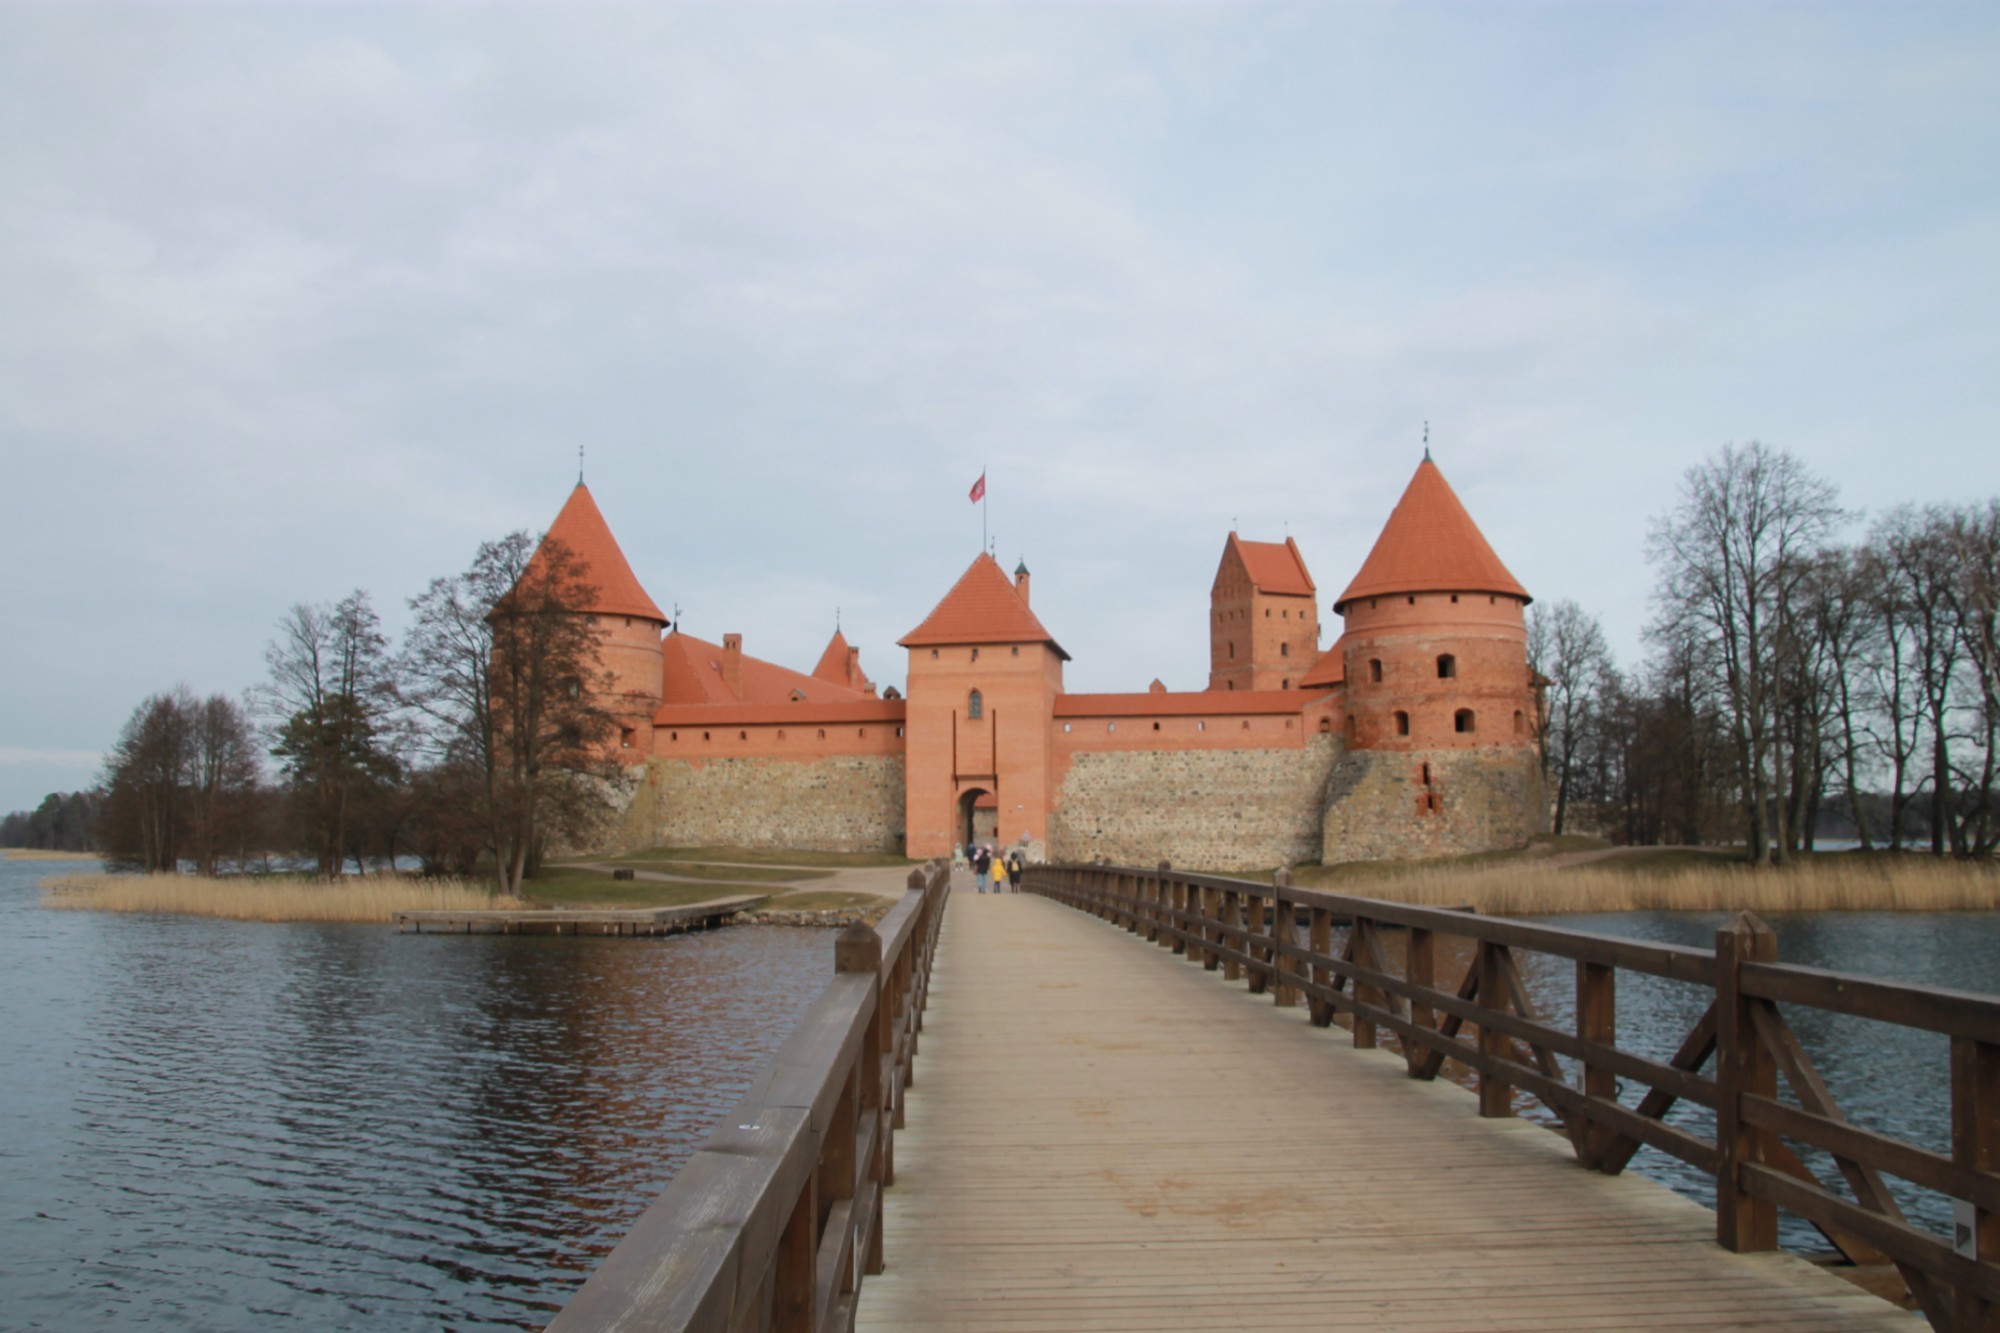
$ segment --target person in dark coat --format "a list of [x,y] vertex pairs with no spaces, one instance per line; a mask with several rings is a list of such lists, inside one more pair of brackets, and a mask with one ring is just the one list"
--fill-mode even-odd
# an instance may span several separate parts
[[1009,850],[1005,860],[1005,870],[1010,892],[1018,893],[1024,866],[1024,858],[1021,849],[1017,847]]
[[992,860],[992,853],[984,844],[975,846],[971,854],[972,867],[978,889],[981,894],[985,893],[988,874]]

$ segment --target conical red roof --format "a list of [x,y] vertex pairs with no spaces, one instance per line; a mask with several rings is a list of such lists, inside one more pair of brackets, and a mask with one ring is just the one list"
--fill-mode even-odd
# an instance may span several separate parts
[[1358,573],[1333,606],[1337,613],[1359,597],[1439,591],[1495,593],[1530,600],[1526,591],[1505,568],[1434,463],[1428,457],[1421,463]]
[[[635,616],[664,624],[666,619],[635,576],[586,486],[580,480],[544,537],[559,541],[588,566],[585,577],[594,590],[586,609],[597,614]],[[532,571],[541,557],[540,547],[529,564]]]
[[866,691],[872,688],[864,672],[860,671],[857,658],[850,672],[851,648],[843,633],[837,628],[812,673],[815,678],[845,687]]
[[904,648],[929,645],[1048,642],[1065,661],[1070,659],[1030,610],[1004,571],[990,555],[981,554],[923,622],[898,641]]

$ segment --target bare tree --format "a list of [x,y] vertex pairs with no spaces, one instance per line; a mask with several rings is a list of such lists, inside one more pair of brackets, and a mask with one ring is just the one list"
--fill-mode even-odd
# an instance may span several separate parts
[[597,798],[586,778],[602,774],[612,721],[594,702],[609,684],[599,664],[598,634],[586,609],[591,601],[587,565],[559,541],[544,540],[538,548],[526,533],[516,533],[480,548],[470,569],[457,577],[435,580],[411,605],[415,618],[403,660],[409,700],[431,723],[429,738],[439,760],[469,766],[479,777],[477,796],[501,891],[516,892],[537,863],[544,838],[576,831],[595,813]]
[[199,701],[184,685],[144,700],[127,722],[106,763],[104,808],[99,823],[99,839],[108,860],[147,871],[174,871],[183,857],[192,858],[202,873],[213,873],[224,851],[234,845],[240,861],[255,814],[258,768],[248,723],[238,705],[222,695]]
[[1538,603],[1528,614],[1529,665],[1542,683],[1538,693],[1538,732],[1545,783],[1555,794],[1553,832],[1563,834],[1585,750],[1594,742],[1601,711],[1601,700],[1612,661],[1598,620],[1573,601],[1565,600],[1548,605]]
[[1729,446],[1685,475],[1679,503],[1652,530],[1650,555],[1661,568],[1658,632],[1697,643],[1721,686],[1743,781],[1742,816],[1753,862],[1768,863],[1784,856],[1789,818],[1784,792],[1791,756],[1783,720],[1793,706],[1792,687],[1797,677],[1787,657],[1799,648],[1800,585],[1840,515],[1834,489],[1788,453],[1756,442]]
[[240,865],[248,856],[247,837],[252,827],[259,774],[259,758],[252,728],[243,708],[227,696],[215,695],[193,705],[188,718],[189,745],[186,761],[187,854],[200,874],[214,875],[226,852]]
[[358,590],[333,605],[295,605],[280,624],[278,636],[265,650],[270,680],[253,694],[264,714],[272,752],[280,760],[294,804],[323,876],[337,877],[352,848],[351,826],[359,803],[371,788],[394,779],[396,764],[384,741],[396,696],[387,641],[366,593]]

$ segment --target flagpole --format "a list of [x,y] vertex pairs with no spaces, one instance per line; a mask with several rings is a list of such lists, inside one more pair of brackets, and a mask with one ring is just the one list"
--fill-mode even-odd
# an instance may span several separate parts
[[987,465],[982,465],[981,477],[982,481],[981,500],[982,526],[982,540],[981,549],[982,553],[986,552],[988,540],[987,529],[987,502],[988,488],[985,484],[987,477]]

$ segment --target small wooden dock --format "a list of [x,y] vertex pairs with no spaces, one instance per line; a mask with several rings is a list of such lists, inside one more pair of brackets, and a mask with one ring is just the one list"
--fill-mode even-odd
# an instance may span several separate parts
[[553,909],[531,910],[414,911],[396,914],[396,926],[401,933],[617,936],[661,936],[713,929],[727,924],[737,914],[767,901],[766,895],[744,895],[679,907],[627,909]]

